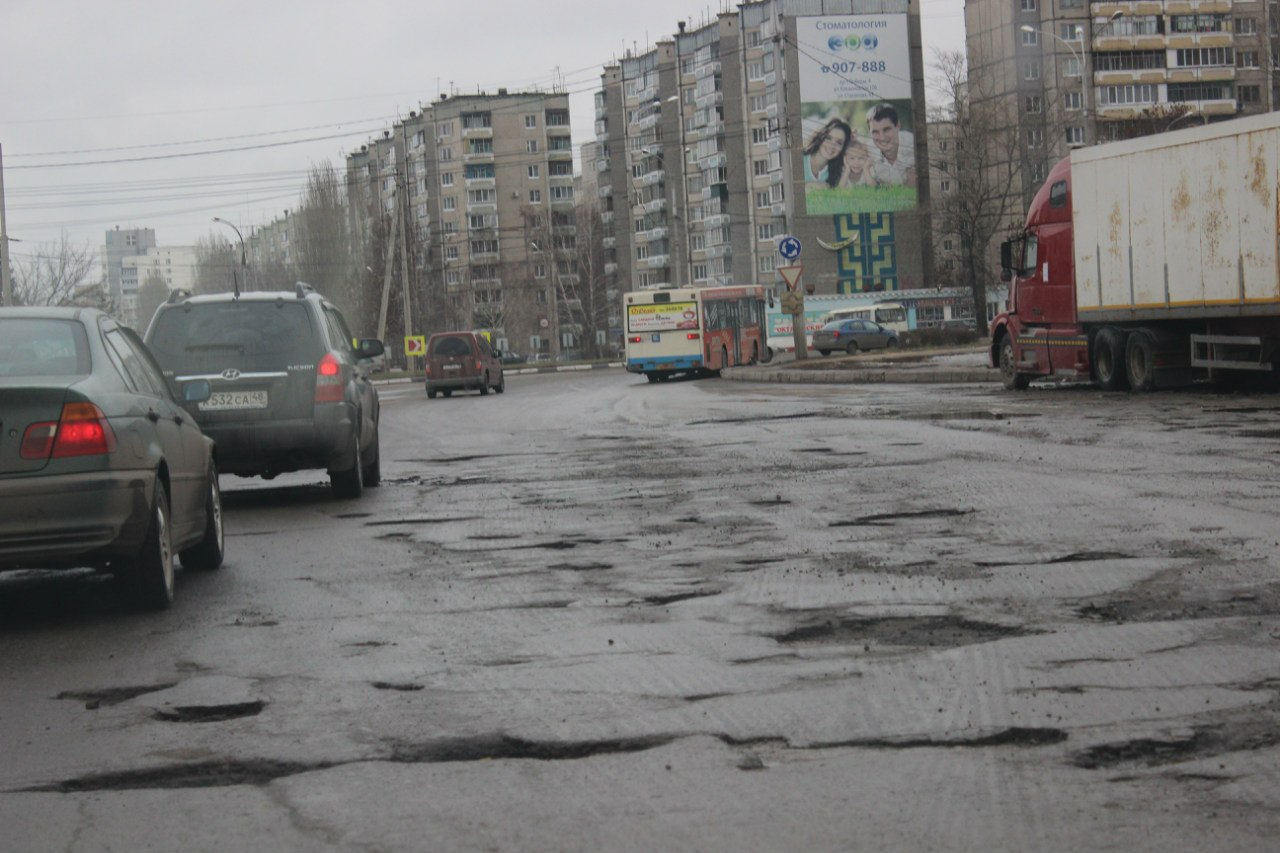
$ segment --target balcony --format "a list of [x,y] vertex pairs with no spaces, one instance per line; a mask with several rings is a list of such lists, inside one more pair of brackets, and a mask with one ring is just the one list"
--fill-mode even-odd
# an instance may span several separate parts
[[704,63],[696,67],[694,71],[695,79],[702,79],[709,76],[721,73],[722,67],[722,63],[718,60]]
[[615,249],[617,241],[615,236],[607,236],[602,238],[602,247],[609,250]]
[[665,253],[660,255],[654,255],[647,258],[643,259],[642,263],[650,269],[654,269],[667,267],[670,262],[670,256]]
[[703,171],[726,166],[727,162],[727,158],[725,152],[719,152],[698,159],[698,168]]
[[628,126],[628,131],[634,133],[638,133],[653,127],[658,123],[659,117],[659,113],[654,111],[638,119],[631,121]]
[[462,129],[462,139],[472,139],[485,138],[492,139],[493,135],[493,130],[490,125],[485,127],[471,127]]
[[469,178],[464,180],[464,185],[468,190],[475,189],[492,189],[496,187],[496,179],[493,177],[484,177],[480,178]]
[[600,159],[596,161],[596,168],[597,172],[602,173],[608,171],[610,168],[610,160],[606,158],[607,159]]
[[547,160],[560,161],[566,160],[572,161],[572,148],[566,148],[564,149],[551,149],[547,151]]
[[667,198],[657,198],[643,203],[642,208],[644,212],[649,213],[657,212],[665,209],[667,204]]
[[496,213],[497,209],[496,202],[478,202],[476,203],[468,203],[466,206],[466,213],[473,214]]
[[615,262],[606,262],[604,265],[604,272],[609,275],[615,275],[618,271],[618,264]]
[[464,164],[487,163],[494,163],[494,154],[491,150],[486,152],[465,152],[462,157]]
[[668,228],[659,226],[648,230],[637,232],[635,236],[638,243],[647,243],[664,239],[668,236]]
[[606,184],[598,187],[597,193],[599,198],[607,198],[613,196],[613,186]]
[[712,229],[730,225],[730,215],[725,213],[713,214],[705,217],[700,221],[705,229]]
[[610,224],[614,222],[615,216],[614,211],[602,211],[600,214],[600,221],[605,224]]
[[1235,79],[1235,68],[1231,66],[1212,66],[1214,67],[1178,68],[1172,68],[1168,70],[1167,82],[1172,83],[1180,83],[1202,81],[1222,81]]
[[694,100],[698,109],[705,109],[723,104],[723,91],[714,91],[698,97]]
[[779,217],[786,215],[786,204],[780,202],[772,204],[770,209],[772,216]]
[[665,172],[663,169],[656,169],[639,176],[633,180],[633,186],[638,188],[651,186],[660,183],[664,180]]
[[726,243],[707,247],[706,249],[705,256],[708,260],[727,257],[731,254],[731,245]]

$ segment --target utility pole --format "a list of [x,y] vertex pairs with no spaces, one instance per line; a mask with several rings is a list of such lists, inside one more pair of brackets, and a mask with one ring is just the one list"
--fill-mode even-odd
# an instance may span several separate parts
[[[409,214],[410,194],[408,190],[408,167],[409,151],[407,139],[407,128],[402,120],[401,125],[404,174],[397,179],[397,193],[402,194],[397,199],[397,207],[403,204],[404,208],[399,217],[399,239],[401,258],[402,302],[405,348],[408,349],[408,339],[412,334],[410,289],[408,256],[409,250],[406,235],[406,220]],[[406,354],[406,369],[412,371],[413,357]]]
[[7,307],[13,305],[13,296],[8,245],[9,241],[6,224],[3,173],[3,147],[0,143],[0,284],[3,284],[0,288],[0,303]]

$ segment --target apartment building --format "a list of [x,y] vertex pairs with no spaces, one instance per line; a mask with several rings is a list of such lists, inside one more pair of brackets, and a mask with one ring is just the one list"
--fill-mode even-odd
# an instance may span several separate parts
[[1027,203],[1053,164],[1073,147],[1154,133],[1276,109],[1278,80],[1271,71],[1277,45],[1273,4],[1257,0],[1138,0],[1134,2],[1088,2],[1084,0],[966,0],[965,11],[970,79],[983,81],[971,91],[1014,102],[1024,145],[1022,195]]
[[156,237],[154,229],[146,228],[121,229],[117,226],[105,233],[104,243],[100,250],[101,263],[108,297],[117,308],[118,316],[128,324],[136,312],[138,281],[136,268],[131,268],[126,276],[125,259],[145,255],[156,248]]
[[[745,3],[695,24],[681,22],[676,32],[644,51],[629,53],[604,69],[596,99],[598,189],[620,285],[624,289],[757,283],[782,286],[778,243],[786,235],[801,239],[804,288],[815,294],[866,294],[928,288],[932,254],[928,212],[929,185],[918,5],[913,2],[860,2],[856,0],[764,0]],[[880,181],[852,180],[855,168],[828,167],[806,179],[810,147],[825,124],[840,127],[841,144],[871,158],[871,110],[890,102],[893,128],[901,142]]]
[[456,328],[491,330],[500,349],[554,357],[576,352],[582,340],[576,272],[570,259],[576,248],[574,161],[567,93],[509,92],[500,88],[496,94],[442,96],[346,158],[352,234],[359,245],[368,246],[384,264],[390,261],[396,281],[408,281],[412,331],[417,334]]

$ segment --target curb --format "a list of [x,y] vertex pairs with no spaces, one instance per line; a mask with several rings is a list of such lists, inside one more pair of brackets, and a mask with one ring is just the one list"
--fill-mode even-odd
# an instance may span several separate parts
[[863,384],[884,383],[897,384],[998,383],[1002,380],[999,370],[990,368],[914,368],[802,369],[743,367],[726,369],[720,377],[733,381],[766,382],[805,384]]

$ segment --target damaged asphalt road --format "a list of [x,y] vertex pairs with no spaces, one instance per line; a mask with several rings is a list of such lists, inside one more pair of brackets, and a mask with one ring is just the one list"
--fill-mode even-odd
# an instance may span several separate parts
[[322,473],[258,482],[223,477],[228,563],[218,574],[179,573],[175,609],[159,615],[130,612],[102,579],[83,574],[0,576],[0,820],[9,850],[140,849],[618,850],[1077,849],[1268,849],[1280,831],[1280,455],[1280,396],[1194,392],[1140,397],[1053,386],[1011,395],[994,384],[815,386],[698,380],[650,385],[615,370],[511,377],[505,394],[428,400],[417,384],[383,390],[382,486],[351,502],[333,499]]

